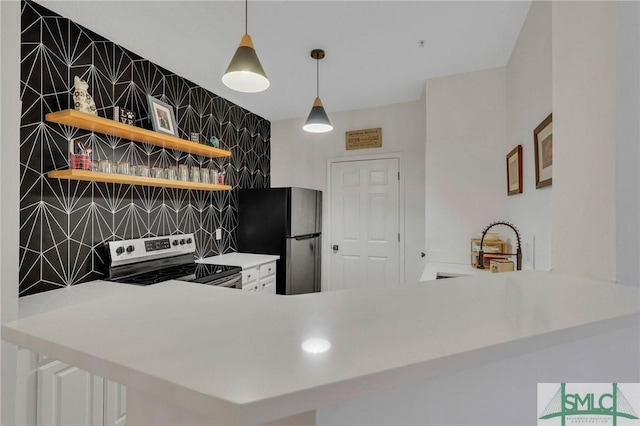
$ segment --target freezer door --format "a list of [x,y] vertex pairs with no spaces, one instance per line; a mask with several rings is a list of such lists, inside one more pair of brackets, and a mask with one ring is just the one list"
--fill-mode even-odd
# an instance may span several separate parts
[[289,225],[290,227],[288,236],[293,237],[314,234],[321,232],[321,210],[322,206],[321,191],[302,188],[290,188],[290,221]]
[[299,294],[315,292],[320,290],[320,259],[319,254],[320,246],[319,241],[321,236],[317,235],[312,237],[300,238],[287,238],[287,259],[286,294]]

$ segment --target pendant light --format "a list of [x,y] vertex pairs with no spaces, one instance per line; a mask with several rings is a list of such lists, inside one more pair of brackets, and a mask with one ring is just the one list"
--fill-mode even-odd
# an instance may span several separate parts
[[242,92],[251,93],[260,92],[265,90],[269,87],[270,83],[256,53],[251,37],[247,32],[248,12],[247,0],[245,0],[245,32],[237,49],[222,78],[223,83],[228,87],[234,90]]
[[313,133],[322,133],[332,131],[333,127],[325,111],[321,100],[319,96],[319,60],[325,58],[325,52],[321,49],[315,49],[311,51],[311,57],[316,60],[317,93],[312,108],[303,128],[303,130]]

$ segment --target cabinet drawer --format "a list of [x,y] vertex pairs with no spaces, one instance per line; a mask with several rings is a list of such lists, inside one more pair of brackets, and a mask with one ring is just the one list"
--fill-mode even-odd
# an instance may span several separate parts
[[275,274],[276,270],[276,262],[274,261],[275,262],[270,262],[260,266],[260,278],[262,279],[268,276]]
[[262,293],[266,293],[275,294],[276,292],[276,287],[275,276],[271,275],[272,276],[260,280],[260,292]]
[[248,284],[257,280],[258,278],[258,269],[259,268],[255,267],[254,268],[250,268],[242,271],[242,281],[243,287]]
[[244,291],[253,292],[258,292],[260,291],[260,287],[258,283],[256,282],[253,283],[246,286],[243,286],[242,290]]

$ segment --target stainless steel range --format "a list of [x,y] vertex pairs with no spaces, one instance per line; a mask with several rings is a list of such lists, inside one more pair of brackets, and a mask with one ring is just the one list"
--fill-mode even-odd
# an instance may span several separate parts
[[108,279],[115,282],[134,284],[144,286],[170,280],[176,280],[241,289],[241,267],[195,263],[195,239],[193,234],[182,234],[163,237],[155,237],[107,242],[108,266]]

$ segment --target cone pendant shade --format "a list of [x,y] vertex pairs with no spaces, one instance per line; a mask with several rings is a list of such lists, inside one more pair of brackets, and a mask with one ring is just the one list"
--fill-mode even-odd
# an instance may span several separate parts
[[311,56],[316,62],[316,97],[308,117],[303,127],[303,130],[312,133],[322,133],[332,131],[333,127],[324,108],[321,100],[319,96],[319,61],[325,57],[325,52],[321,49],[315,49],[311,51]]
[[312,108],[303,128],[303,130],[308,132],[315,133],[322,133],[332,131],[333,127],[325,111],[321,101],[319,97],[316,97]]
[[265,90],[269,87],[270,83],[255,51],[252,40],[249,34],[245,33],[225,73],[222,78],[223,83],[228,87],[234,90],[242,92],[251,93],[260,92]]

